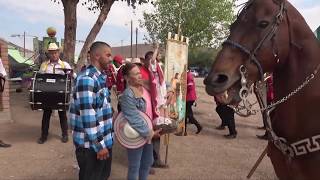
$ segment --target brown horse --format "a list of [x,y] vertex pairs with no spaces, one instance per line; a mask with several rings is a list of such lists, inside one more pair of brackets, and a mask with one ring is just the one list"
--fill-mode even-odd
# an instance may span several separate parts
[[320,78],[318,72],[320,65],[320,46],[314,35],[299,12],[286,0],[249,0],[245,5],[235,21],[230,28],[230,34],[227,40],[223,43],[223,47],[217,56],[210,72],[204,82],[206,86],[206,90],[209,95],[220,97],[221,102],[228,104],[236,104],[240,102],[242,94],[238,92],[247,82],[247,87],[256,82],[262,79],[265,72],[273,73],[274,81],[274,91],[276,103],[271,106],[275,108],[271,113],[270,132],[272,135],[268,144],[268,155],[271,160],[276,174],[280,179],[291,180],[295,179],[300,180],[316,180],[320,178]]

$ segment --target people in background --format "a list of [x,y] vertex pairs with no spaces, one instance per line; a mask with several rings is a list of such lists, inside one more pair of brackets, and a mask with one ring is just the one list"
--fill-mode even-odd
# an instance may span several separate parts
[[[62,69],[71,69],[71,67],[67,62],[63,61],[59,58],[60,52],[60,50],[56,43],[50,43],[48,47],[48,52],[49,60],[42,63],[40,67],[39,73],[63,74],[66,72]],[[41,135],[37,142],[39,143],[37,144],[42,144],[46,142],[47,140],[50,122],[50,118],[52,113],[52,109],[43,109],[42,126],[41,131]],[[64,110],[60,110],[58,111],[62,133],[61,141],[64,143],[68,142],[68,126],[67,122],[66,111]]]
[[[4,90],[5,79],[6,75],[7,75],[4,67],[2,61],[1,57],[0,60],[0,101],[1,99],[0,103],[2,100],[2,93]],[[11,145],[3,142],[4,141],[0,140],[0,147],[5,148],[11,147]]]
[[197,128],[196,134],[199,134],[202,130],[203,128],[195,118],[193,112],[192,107],[196,100],[197,100],[196,89],[193,75],[192,74],[189,70],[187,73],[187,89],[186,106],[186,113],[185,126],[185,130],[184,134],[186,137],[187,133],[187,122],[188,122],[195,125]]
[[228,139],[232,139],[236,138],[237,134],[236,127],[235,128],[234,110],[230,107],[227,105],[223,104],[218,101],[216,97],[214,98],[217,106],[216,107],[216,111],[218,114],[221,120],[221,125],[216,128],[218,130],[224,130],[225,128],[225,126],[227,126],[229,130],[229,134],[223,136]]

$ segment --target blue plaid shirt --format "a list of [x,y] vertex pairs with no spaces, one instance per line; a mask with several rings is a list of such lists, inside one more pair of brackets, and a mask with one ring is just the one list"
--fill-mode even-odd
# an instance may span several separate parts
[[97,70],[94,66],[90,65],[84,70],[80,72],[75,81],[75,84],[70,103],[69,116],[71,129],[73,130],[73,142],[76,147],[91,148],[96,152],[98,152],[104,148],[111,148],[113,144],[112,125],[112,110],[110,102],[110,93],[106,85],[106,78],[104,74]]

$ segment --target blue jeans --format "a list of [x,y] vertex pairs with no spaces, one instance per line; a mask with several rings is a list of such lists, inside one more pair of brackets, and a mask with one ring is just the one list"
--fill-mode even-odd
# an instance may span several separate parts
[[153,145],[151,144],[145,144],[145,145],[139,148],[135,149],[127,149],[128,155],[128,180],[136,180],[138,176],[139,178],[139,180],[147,180],[151,166],[153,163]]

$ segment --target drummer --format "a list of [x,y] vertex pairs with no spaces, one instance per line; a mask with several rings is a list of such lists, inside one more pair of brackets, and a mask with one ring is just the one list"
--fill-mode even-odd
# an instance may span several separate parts
[[[56,43],[50,43],[48,47],[48,50],[49,60],[42,63],[40,67],[39,73],[61,74],[65,74],[65,69],[71,69],[71,67],[67,62],[63,61],[59,58],[60,52],[60,50]],[[41,132],[41,137],[37,140],[38,144],[43,144],[47,140],[50,121],[50,118],[52,113],[52,109],[43,109],[42,125]],[[59,110],[58,113],[59,114],[60,124],[62,132],[61,142],[65,143],[68,142],[68,131],[67,133],[68,128],[67,119],[65,110]]]

